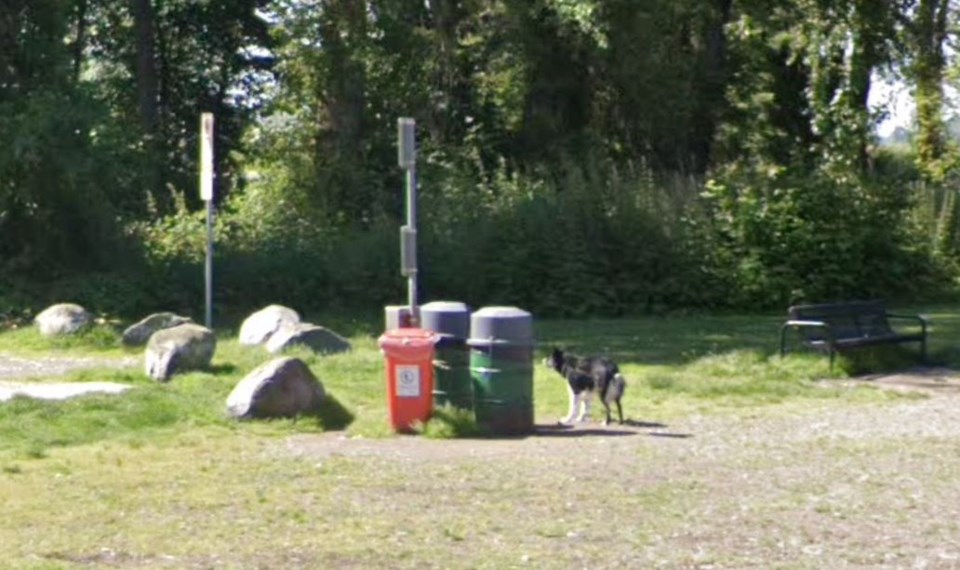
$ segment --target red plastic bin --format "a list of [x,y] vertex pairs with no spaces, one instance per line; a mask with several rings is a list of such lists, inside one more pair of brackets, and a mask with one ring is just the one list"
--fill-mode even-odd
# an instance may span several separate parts
[[416,423],[425,422],[431,417],[434,382],[433,362],[435,351],[434,345],[440,337],[433,332],[417,328],[401,328],[386,331],[379,339],[378,343],[385,357],[388,405],[390,426],[397,432],[411,432]]

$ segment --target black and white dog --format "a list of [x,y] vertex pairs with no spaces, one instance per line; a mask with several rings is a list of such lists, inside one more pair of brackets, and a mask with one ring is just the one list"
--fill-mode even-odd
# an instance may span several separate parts
[[619,423],[623,424],[621,402],[626,386],[625,378],[620,374],[617,364],[606,358],[597,356],[579,357],[554,348],[550,356],[545,360],[545,364],[567,379],[570,396],[570,405],[567,417],[559,421],[565,424],[575,420],[581,422],[589,418],[591,401],[594,393],[598,395],[606,410],[605,426],[611,422],[610,404],[616,403],[618,413]]

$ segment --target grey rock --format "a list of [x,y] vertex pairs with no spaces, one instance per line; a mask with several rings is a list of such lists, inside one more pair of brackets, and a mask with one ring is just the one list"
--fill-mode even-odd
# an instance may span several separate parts
[[331,354],[349,351],[352,347],[348,341],[336,333],[321,326],[305,323],[284,327],[270,337],[266,344],[266,349],[271,353],[278,353],[296,346],[303,346],[322,354]]
[[299,314],[292,309],[279,305],[270,305],[247,317],[242,324],[239,333],[239,342],[243,345],[258,345],[268,341],[277,331],[284,327],[298,324],[300,320]]
[[191,318],[178,315],[171,312],[162,312],[152,314],[127,328],[123,333],[121,341],[124,346],[140,346],[145,345],[151,336],[156,332],[160,330],[192,322]]
[[70,303],[60,303],[49,307],[36,316],[35,321],[41,335],[45,336],[66,335],[75,334],[90,326],[93,320],[91,314],[79,305]]
[[145,370],[148,376],[162,382],[169,381],[173,374],[187,370],[208,368],[216,348],[216,339],[212,331],[200,325],[188,323],[158,331],[149,338],[145,353]]
[[238,383],[227,398],[227,411],[230,416],[239,419],[293,417],[300,414],[317,411],[326,394],[323,386],[310,369],[301,359],[282,357],[275,359],[260,366],[251,372]]

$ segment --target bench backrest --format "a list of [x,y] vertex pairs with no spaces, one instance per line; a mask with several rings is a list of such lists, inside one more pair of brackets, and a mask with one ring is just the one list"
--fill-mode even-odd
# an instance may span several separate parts
[[[790,320],[803,320],[822,321],[830,324],[835,339],[874,337],[894,334],[888,322],[886,310],[882,301],[852,301],[854,302],[791,306],[788,311]],[[801,327],[800,331],[810,341],[823,340],[823,330],[805,327]]]

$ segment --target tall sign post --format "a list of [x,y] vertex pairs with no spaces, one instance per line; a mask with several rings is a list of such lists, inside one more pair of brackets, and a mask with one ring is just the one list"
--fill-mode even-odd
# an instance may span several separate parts
[[417,211],[416,207],[417,193],[415,120],[411,118],[399,118],[398,123],[398,134],[399,166],[406,171],[405,185],[406,189],[406,225],[402,226],[400,231],[401,255],[401,274],[408,278],[408,302],[410,313],[410,326],[415,327],[419,326],[419,308],[417,302],[417,266],[416,223]]
[[214,136],[214,118],[212,113],[205,112],[201,114],[200,137],[200,198],[206,202],[206,226],[207,232],[205,270],[205,327],[212,329],[212,293],[213,259],[213,186],[214,171],[213,158]]

